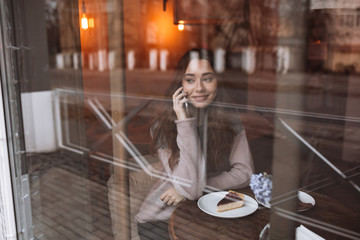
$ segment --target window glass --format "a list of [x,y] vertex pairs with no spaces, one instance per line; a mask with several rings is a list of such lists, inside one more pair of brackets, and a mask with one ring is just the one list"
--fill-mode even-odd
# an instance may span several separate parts
[[359,3],[355,1],[221,0],[206,1],[202,0],[90,0],[68,1],[50,0],[30,2],[21,0],[1,1],[1,69],[10,162],[19,239],[277,239],[314,238],[314,233],[326,239],[344,238],[359,239],[359,166],[360,113],[358,103],[360,91],[359,82]]

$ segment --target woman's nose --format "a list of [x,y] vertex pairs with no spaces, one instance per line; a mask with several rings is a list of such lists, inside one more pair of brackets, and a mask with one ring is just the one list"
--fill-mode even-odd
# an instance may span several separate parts
[[196,91],[201,92],[205,90],[205,88],[203,82],[204,81],[198,80],[196,84]]

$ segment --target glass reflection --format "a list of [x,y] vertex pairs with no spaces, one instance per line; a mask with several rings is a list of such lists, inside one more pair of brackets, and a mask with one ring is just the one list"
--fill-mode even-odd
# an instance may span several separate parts
[[[262,230],[271,220],[270,211],[293,223],[289,229],[294,234],[304,227],[325,238],[345,237],[355,239],[360,237],[356,225],[359,213],[359,129],[360,115],[358,106],[359,90],[359,3],[355,1],[303,1],[299,3],[283,0],[252,1],[242,0],[123,1],[107,0],[64,1],[48,0],[26,7],[21,0],[1,2],[1,31],[4,41],[0,49],[2,62],[1,68],[5,105],[12,109],[8,132],[12,134],[14,165],[21,178],[16,182],[20,196],[28,194],[23,215],[17,216],[19,229],[29,229],[28,233],[38,239],[139,239],[139,233],[153,239],[186,233],[189,239],[211,234],[221,239],[234,237],[257,238]],[[229,229],[225,228],[221,218],[210,218],[198,209],[195,200],[208,193],[232,189],[256,198],[248,186],[251,173],[265,173],[274,176],[274,187],[290,188],[270,201],[271,211],[261,204],[256,214],[228,221]],[[316,203],[309,211],[297,212],[295,204],[292,211],[281,207],[281,203],[297,198],[299,191],[311,196]],[[201,56],[194,69],[189,58],[180,69],[177,62],[186,51],[199,48],[192,57]],[[81,28],[81,17],[85,11],[88,21],[88,29]],[[149,231],[157,220],[166,221],[158,224],[159,231]],[[167,222],[175,211],[172,228]],[[254,227],[252,217],[262,216]],[[276,170],[275,165],[280,162],[286,166]]]

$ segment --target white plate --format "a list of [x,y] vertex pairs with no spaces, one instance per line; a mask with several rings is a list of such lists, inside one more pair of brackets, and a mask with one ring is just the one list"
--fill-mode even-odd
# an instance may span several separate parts
[[[298,191],[298,197],[301,202],[306,203],[311,203],[313,206],[309,208],[300,210],[298,210],[298,212],[305,211],[313,207],[314,205],[315,207],[315,201],[313,197],[306,193],[302,191]],[[259,203],[267,208],[269,208],[271,207],[270,204],[266,204],[257,199],[255,195],[255,198],[258,203],[259,201]]]
[[302,191],[298,191],[298,197],[301,202],[306,203],[311,203],[312,205],[313,206],[306,209],[299,209],[298,212],[300,212],[308,210],[313,207],[315,206],[315,199],[313,197],[306,193]]
[[243,217],[251,214],[257,210],[258,206],[258,204],[255,199],[252,198],[244,194],[244,202],[245,202],[243,207],[227,211],[221,212],[217,212],[217,203],[229,192],[225,191],[220,191],[222,192],[215,192],[207,194],[203,196],[199,199],[197,203],[199,208],[204,212],[208,214],[216,217],[227,218],[234,218]]

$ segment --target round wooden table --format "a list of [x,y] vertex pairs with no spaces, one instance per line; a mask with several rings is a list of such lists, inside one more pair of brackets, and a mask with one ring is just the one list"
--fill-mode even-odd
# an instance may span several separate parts
[[[259,239],[259,235],[264,226],[270,222],[270,209],[259,207],[259,209],[252,214],[241,218],[229,219],[214,217],[205,213],[198,208],[197,201],[185,201],[175,209],[169,221],[169,231],[171,238],[175,240],[202,239],[206,240],[211,239]],[[315,199],[316,203],[314,207],[306,211],[299,213],[303,216],[329,224],[351,230],[360,235],[359,230],[359,226],[360,220],[359,216],[348,208],[344,206],[339,202],[324,195],[313,192],[309,194]],[[326,239],[342,239],[345,238],[329,232],[316,228],[312,225],[301,223],[308,228]],[[239,191],[252,197],[254,196],[251,190],[248,188],[239,190]]]

